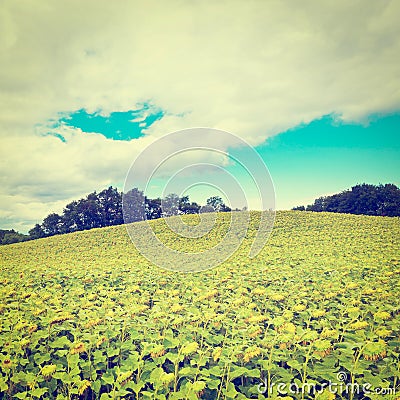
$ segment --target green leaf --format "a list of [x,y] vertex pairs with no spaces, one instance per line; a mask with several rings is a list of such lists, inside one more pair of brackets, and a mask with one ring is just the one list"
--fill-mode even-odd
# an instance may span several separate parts
[[213,366],[213,367],[209,369],[210,376],[211,375],[218,377],[221,377],[222,375],[222,371],[221,367],[217,366]]
[[[251,371],[251,370],[244,367],[233,367],[229,375],[230,376],[230,380],[236,379],[237,377],[244,376],[249,376],[249,375],[254,373],[254,371]],[[256,369],[256,373],[257,375],[257,371]],[[259,370],[258,373],[259,375]]]
[[51,342],[50,341],[49,346],[52,348],[59,348],[61,349],[65,347],[71,348],[70,347],[72,343],[66,336],[62,336],[60,337],[56,337],[58,338]]
[[22,366],[24,366],[28,364],[29,364],[29,360],[27,358],[23,358],[19,360],[19,364]]
[[125,388],[129,388],[133,390],[135,393],[139,393],[141,390],[145,385],[146,384],[142,381],[138,381],[140,382],[136,383],[132,381],[129,381],[125,386]]
[[98,394],[100,392],[101,386],[101,380],[98,379],[94,381],[91,385],[92,390],[96,393]]
[[165,372],[160,368],[155,368],[150,374],[150,379],[149,381],[154,384],[160,384],[160,376]]
[[[173,353],[168,352],[166,355],[166,358],[172,362],[174,364],[176,363],[178,359],[178,355],[179,354]],[[184,358],[182,357],[183,356],[179,357],[180,360]]]
[[206,382],[204,381],[196,381],[192,383],[192,390],[196,391],[194,392],[199,392],[205,388],[206,386]]
[[107,372],[103,374],[101,378],[104,383],[106,384],[113,385],[115,381],[115,378],[111,371],[107,371]]
[[46,362],[50,361],[50,359],[51,359],[49,354],[45,354],[35,353],[34,358],[35,361],[37,365],[39,365]]
[[56,372],[53,374],[53,378],[61,380],[64,383],[71,383],[72,381],[72,380],[68,373],[64,372]]
[[229,399],[235,399],[238,393],[233,383],[229,382],[227,388],[223,390],[224,395]]
[[191,342],[183,345],[181,349],[181,353],[184,355],[188,355],[193,353],[197,351],[199,346],[197,342]]
[[71,354],[73,355],[68,355],[68,363],[71,369],[72,369],[78,365],[79,363],[79,354]]
[[384,387],[382,379],[379,376],[375,375],[371,375],[373,374],[369,371],[364,371],[364,376],[362,380],[366,383],[372,384],[371,385],[375,388],[377,388]]
[[120,349],[118,348],[111,348],[107,349],[107,355],[109,358],[119,355],[120,351]]
[[128,395],[132,395],[132,392],[130,392],[124,389],[121,389],[117,390],[115,394],[118,395],[117,399],[120,395],[123,399],[124,398]]
[[72,377],[80,374],[81,370],[80,370],[79,366],[75,366],[70,372],[69,375]]
[[40,398],[42,396],[48,391],[48,388],[37,388],[32,390],[28,393],[32,396]]
[[287,364],[292,368],[300,372],[301,370],[302,372],[303,366],[303,365],[298,362],[300,361],[298,361],[294,359],[295,360],[291,360],[287,361]]
[[8,390],[8,386],[3,376],[1,374],[0,377],[0,392],[6,392]]
[[[19,392],[21,393],[17,393],[12,396],[15,397],[19,399],[23,399],[27,398],[28,394],[28,392]],[[2,388],[1,391],[3,391]]]
[[220,380],[216,379],[208,379],[207,382],[207,387],[212,390],[218,389],[220,382]]
[[186,367],[183,368],[178,371],[178,372],[180,376],[190,376],[196,374],[197,370],[196,368]]

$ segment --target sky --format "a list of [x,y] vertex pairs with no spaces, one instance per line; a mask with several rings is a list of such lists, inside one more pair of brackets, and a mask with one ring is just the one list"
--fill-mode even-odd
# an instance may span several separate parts
[[[245,147],[234,147],[237,136],[256,150],[268,168],[273,183],[277,210],[311,203],[317,197],[339,192],[359,183],[400,183],[400,24],[400,2],[387,0],[318,2],[314,1],[193,1],[173,0],[166,2],[112,1],[98,0],[58,2],[50,0],[1,0],[0,6],[0,229],[15,229],[25,233],[51,212],[61,212],[68,202],[112,185],[122,189],[130,166],[143,151],[171,132],[194,127],[206,127],[232,133],[232,140],[221,141],[219,135],[204,135],[204,147],[224,149],[227,157],[217,157],[206,152],[196,155],[196,162],[211,163],[216,167],[202,170],[202,182],[212,181],[220,170],[241,181],[245,175],[233,160],[235,156],[251,164],[251,157]],[[205,185],[190,192],[194,200],[203,201],[215,188]],[[250,208],[257,208],[257,193],[244,186]],[[227,199],[235,206],[242,206],[244,201],[233,198]],[[170,142],[168,147],[172,152],[183,144]],[[179,170],[180,163],[171,164],[170,175]],[[190,184],[190,172],[184,180]],[[167,181],[160,179],[158,187]]]

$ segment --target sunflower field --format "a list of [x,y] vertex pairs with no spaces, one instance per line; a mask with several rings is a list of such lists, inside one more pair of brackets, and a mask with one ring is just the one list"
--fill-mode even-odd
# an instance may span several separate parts
[[[287,211],[277,213],[275,225],[267,245],[257,257],[249,260],[248,253],[257,228],[258,213],[252,213],[250,228],[240,248],[222,265],[201,273],[176,273],[155,267],[137,252],[123,225],[63,235],[0,247],[0,399],[257,399],[271,398],[302,399],[397,399],[400,395],[400,278],[399,251],[400,227],[398,218]],[[203,247],[220,240],[217,228],[203,239],[170,242],[172,246]],[[162,219],[151,222],[168,243],[169,233]],[[217,222],[223,226],[229,214],[221,213]],[[360,390],[348,390],[349,386]]]

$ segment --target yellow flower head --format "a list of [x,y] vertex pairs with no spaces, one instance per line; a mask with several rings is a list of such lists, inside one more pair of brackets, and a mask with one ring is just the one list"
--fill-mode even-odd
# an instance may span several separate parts
[[325,315],[326,313],[326,311],[325,310],[317,309],[318,310],[314,310],[311,315],[315,318],[319,318]]
[[222,348],[220,347],[216,347],[213,351],[212,355],[215,362],[218,361],[222,353]]
[[357,330],[359,330],[364,329],[368,327],[368,323],[365,321],[356,321],[350,325],[350,329]]
[[266,293],[266,289],[257,287],[252,291],[252,294],[259,296],[265,295]]
[[350,282],[347,286],[347,289],[352,289],[350,290],[358,288],[358,284],[354,282],[351,283]]
[[307,307],[303,304],[298,304],[293,307],[293,311],[297,312],[301,312],[305,310],[306,308]]
[[91,383],[87,380],[83,380],[80,384],[79,388],[78,389],[78,393],[79,395],[83,395],[83,394],[91,385]]
[[66,315],[61,315],[52,319],[50,322],[50,325],[55,325],[53,324],[61,323],[65,321],[70,320],[74,318],[71,314],[64,314]]
[[268,318],[262,315],[254,315],[249,317],[245,320],[245,321],[249,323],[256,324],[257,324],[266,320]]
[[335,329],[328,329],[324,328],[320,335],[321,340],[322,339],[329,338],[333,338],[337,337],[338,333],[339,332]]
[[374,314],[374,319],[377,320],[389,320],[391,317],[390,313],[386,311],[380,311]]
[[261,350],[260,348],[256,346],[251,346],[253,347],[249,347],[244,353],[243,358],[245,362],[249,362],[252,359],[260,355],[261,354]]
[[163,356],[166,352],[164,348],[160,343],[159,345],[155,345],[152,349],[150,353],[151,357],[156,358],[154,357],[159,357]]
[[279,293],[271,295],[271,299],[275,301],[281,301],[285,299],[285,296],[282,294]]
[[170,308],[171,312],[173,312],[174,313],[182,311],[185,308],[181,305],[179,304],[175,304]]
[[380,337],[385,337],[389,336],[392,332],[392,330],[389,330],[385,328],[381,328],[376,330],[376,334]]
[[96,347],[99,347],[108,340],[106,338],[105,336],[102,336],[96,343]]
[[42,367],[40,372],[43,377],[48,378],[52,376],[56,371],[56,365],[52,364],[50,364],[43,367]]
[[82,353],[86,351],[85,346],[86,345],[82,342],[80,342],[71,348],[71,354],[77,354]]
[[249,329],[249,336],[250,338],[254,338],[260,335],[263,331],[261,327],[259,326],[254,326]]
[[13,361],[12,363],[11,359],[7,358],[3,360],[2,365],[3,369],[11,369],[13,365]]
[[364,348],[363,354],[365,359],[375,361],[386,356],[386,342],[385,342],[381,339],[377,342],[369,342]]
[[285,323],[278,328],[278,332],[280,332],[290,334],[295,334],[296,332],[296,327],[293,323],[289,322],[288,322],[286,323]]

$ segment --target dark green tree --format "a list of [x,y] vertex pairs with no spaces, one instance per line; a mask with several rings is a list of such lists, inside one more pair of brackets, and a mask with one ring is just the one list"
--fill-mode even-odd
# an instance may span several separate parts
[[183,214],[194,214],[199,213],[200,205],[199,205],[195,202],[190,202],[189,197],[190,196],[184,196],[180,198],[179,205],[179,211]]
[[152,199],[146,197],[145,201],[146,215],[146,219],[150,220],[151,219],[155,219],[160,218],[162,217],[161,200],[160,198]]
[[145,197],[142,191],[137,188],[133,188],[123,195],[123,214],[125,223],[129,223],[144,220],[146,215],[146,208]]
[[178,195],[173,193],[167,195],[164,199],[163,198],[161,203],[162,211],[162,215],[163,217],[167,217],[175,215],[178,215],[180,212],[180,199]]
[[16,243],[24,241],[29,240],[29,236],[23,234],[18,232],[13,229],[9,230],[0,230],[0,244],[3,244],[1,245]]
[[315,200],[313,204],[307,206],[306,210],[319,212],[322,211],[346,213],[356,214],[390,216],[400,216],[400,190],[396,185],[392,184],[379,185],[377,186],[363,183],[352,187],[351,190],[347,190],[340,193],[329,196],[321,197]]
[[56,213],[51,213],[44,219],[42,224],[42,228],[46,236],[50,236],[62,233],[64,233],[64,229],[63,220],[62,216]]
[[33,240],[33,239],[37,239],[45,237],[45,233],[42,228],[39,224],[35,224],[35,226],[28,232],[29,234],[29,238]]
[[227,206],[225,204],[220,196],[213,196],[209,198],[208,198],[206,202],[206,206],[209,206],[213,208],[215,212],[224,212],[231,211],[231,209]]
[[117,189],[110,186],[109,188],[102,191],[97,195],[97,199],[99,208],[101,215],[101,226],[107,226],[123,224],[122,207],[122,195]]

